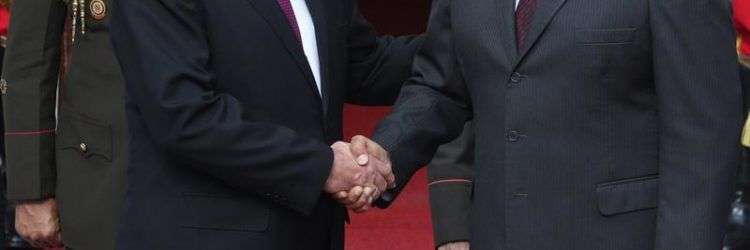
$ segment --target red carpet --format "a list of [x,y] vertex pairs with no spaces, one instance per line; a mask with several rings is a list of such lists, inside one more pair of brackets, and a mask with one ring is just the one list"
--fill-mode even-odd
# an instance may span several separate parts
[[[346,245],[346,250],[425,250],[434,249],[433,242],[429,208],[426,178],[424,169],[414,177],[409,185],[390,208],[386,210],[375,209],[364,214],[352,214],[351,223],[347,228]],[[345,117],[345,138],[350,138],[354,135],[360,134],[369,136],[377,120],[387,113],[387,109],[381,108],[364,108],[351,106],[346,108]]]
[[[414,177],[409,185],[392,206],[387,210],[376,209],[364,214],[352,214],[352,222],[347,228],[346,250],[425,250],[434,249],[430,216],[425,172],[423,170]],[[360,8],[367,19],[382,33],[396,35],[422,33],[425,27],[429,10],[429,0],[370,0],[360,2]],[[389,111],[385,108],[365,108],[353,106],[347,106],[344,117],[344,130],[345,138],[350,138],[354,135],[360,134],[369,136],[376,122]]]

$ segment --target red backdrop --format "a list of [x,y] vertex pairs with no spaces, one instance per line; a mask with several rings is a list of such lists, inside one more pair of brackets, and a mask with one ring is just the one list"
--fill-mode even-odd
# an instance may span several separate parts
[[[424,171],[420,171],[401,195],[392,207],[387,210],[374,210],[364,214],[352,214],[352,222],[347,228],[346,250],[363,250],[406,249],[411,250],[434,249],[428,201],[426,178]],[[427,21],[429,5],[429,0],[370,0],[361,2],[361,9],[364,14],[381,33],[394,35],[415,34],[423,32]],[[374,127],[376,122],[388,112],[388,108],[369,108],[353,106],[347,106],[344,117],[345,133],[346,139],[358,134],[369,135]]]
[[739,49],[742,56],[750,57],[750,0],[733,0],[734,12],[734,19],[737,29],[738,34],[740,38],[740,42]]

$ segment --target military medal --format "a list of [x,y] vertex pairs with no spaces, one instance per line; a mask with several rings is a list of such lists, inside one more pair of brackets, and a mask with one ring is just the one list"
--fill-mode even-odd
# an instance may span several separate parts
[[94,19],[99,21],[105,18],[107,14],[107,8],[105,2],[102,0],[92,0],[90,4],[90,12],[91,14]]
[[75,38],[77,34],[77,27],[78,7],[78,0],[73,0],[72,5],[73,18],[72,19],[72,35],[71,37],[72,43],[75,43]]
[[[73,14],[72,23],[72,30],[73,34],[71,37],[72,42],[75,43],[75,38],[77,34],[78,23],[80,22],[81,29],[80,30],[81,35],[85,35],[86,31],[86,0],[72,0],[72,10]],[[100,13],[106,13],[106,8],[104,8],[104,3],[99,0],[101,3],[97,4],[97,8],[101,8]],[[93,12],[94,4],[92,3],[91,7]]]
[[79,0],[80,2],[80,13],[81,31],[81,35],[85,35],[86,29],[86,12],[84,7],[86,3],[86,0]]

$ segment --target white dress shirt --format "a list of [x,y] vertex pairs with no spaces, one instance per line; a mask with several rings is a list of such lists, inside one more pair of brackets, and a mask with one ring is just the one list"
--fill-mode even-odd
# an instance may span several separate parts
[[305,0],[290,0],[300,32],[304,52],[318,88],[318,92],[322,95],[321,80],[320,63],[317,45],[316,31],[313,20]]
[[520,0],[515,0],[515,7],[517,10],[518,5]]

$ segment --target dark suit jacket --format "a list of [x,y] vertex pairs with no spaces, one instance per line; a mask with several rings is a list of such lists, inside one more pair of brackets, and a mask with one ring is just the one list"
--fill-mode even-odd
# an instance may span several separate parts
[[124,217],[119,236],[118,249],[342,249],[345,210],[321,191],[331,168],[333,155],[329,145],[342,137],[342,109],[344,102],[383,106],[394,101],[407,74],[419,41],[411,38],[377,37],[371,27],[358,12],[356,0],[307,0],[315,25],[322,68],[323,96],[319,96],[313,77],[300,46],[275,0],[155,0],[150,1],[119,1],[113,10],[112,38],[127,81],[127,115],[131,126],[132,146]]
[[720,249],[726,221],[733,177],[738,163],[738,141],[743,113],[729,2],[712,0],[540,0],[527,40],[528,47],[516,50],[514,33],[514,0],[482,0],[468,1],[440,0],[432,17],[425,44],[415,60],[415,75],[404,87],[393,112],[378,126],[375,137],[391,154],[398,178],[402,186],[417,168],[431,159],[437,146],[458,136],[465,121],[473,117],[476,135],[474,198],[472,213],[471,242],[473,250],[523,249],[530,250],[562,249],[567,250],[633,250],[656,249],[693,250]]
[[[85,35],[80,32],[82,27],[79,19],[75,43],[70,51],[72,55],[65,78],[59,82],[62,45],[67,28],[66,19],[70,14],[68,5],[61,1],[37,0],[24,0],[13,3],[7,52],[3,72],[3,93],[8,179],[8,198],[13,201],[35,200],[53,197],[57,200],[60,215],[63,241],[69,247],[76,249],[108,250],[114,248],[115,232],[124,189],[124,170],[127,160],[127,140],[124,101],[124,81],[110,43],[106,12],[99,20],[87,15]],[[104,5],[109,6],[115,0],[104,0]],[[86,13],[91,13],[90,6],[85,6]]]
[[433,159],[428,165],[428,180],[429,194],[434,240],[436,246],[440,246],[451,242],[468,241],[470,237],[469,224],[469,215],[472,202],[472,196],[474,173],[473,169],[474,161],[474,135],[473,123],[467,122],[461,135],[453,141],[439,147]]

